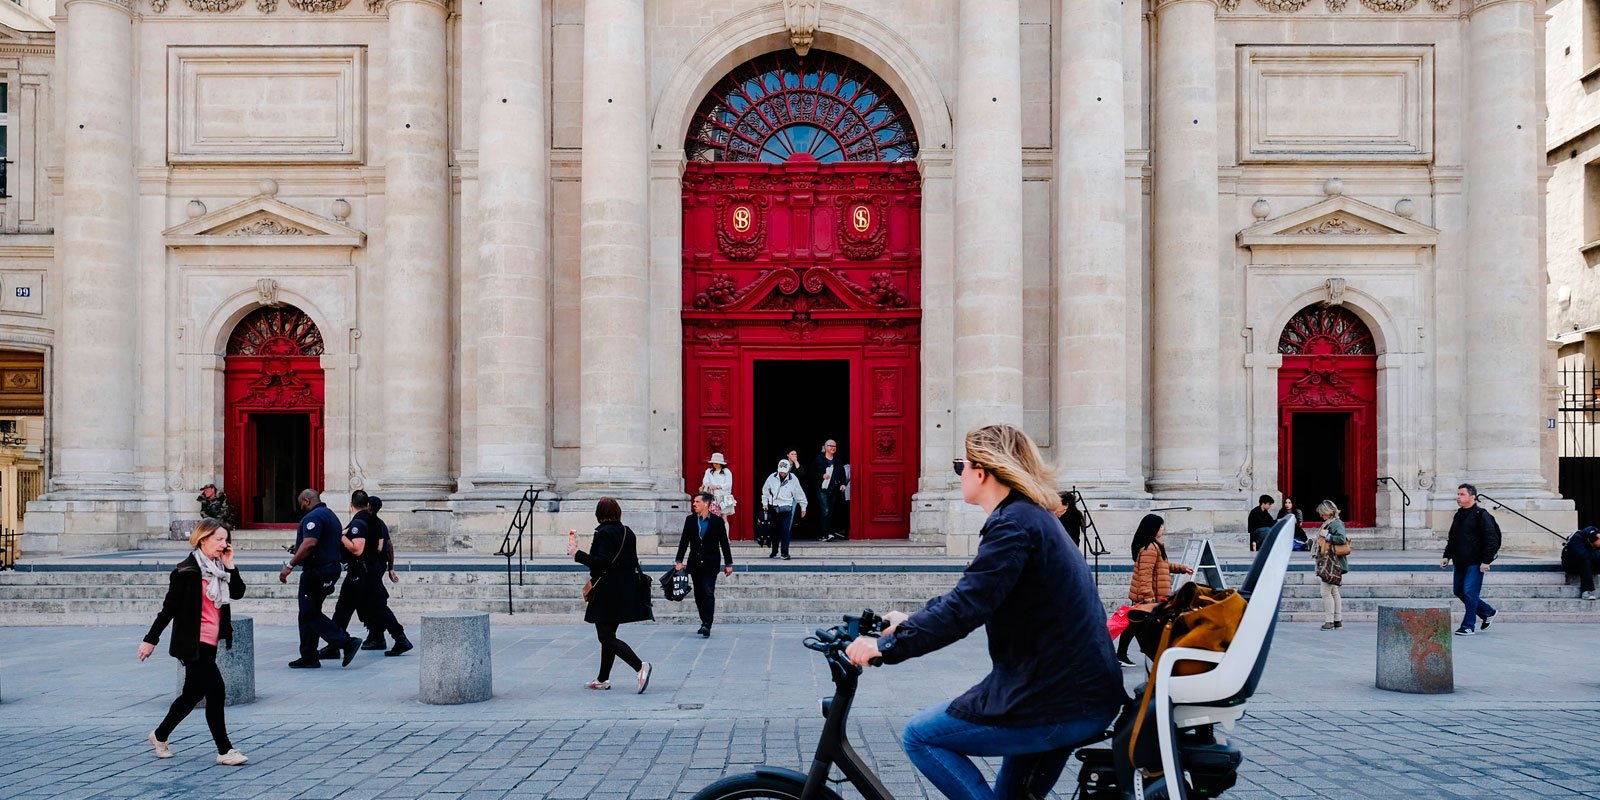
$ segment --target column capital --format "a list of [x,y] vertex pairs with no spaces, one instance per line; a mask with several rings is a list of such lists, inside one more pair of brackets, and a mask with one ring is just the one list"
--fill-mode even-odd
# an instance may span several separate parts
[[1214,14],[1217,10],[1232,10],[1238,7],[1239,0],[1156,0],[1153,10],[1158,13],[1168,8],[1185,4],[1198,4],[1211,6]]
[[1513,4],[1531,6],[1535,5],[1534,0],[1463,0],[1465,7],[1465,15],[1470,18],[1474,16],[1479,12],[1498,6]]
[[[450,3],[449,0],[385,0],[391,8],[406,4],[415,4],[433,7],[444,12],[448,12]],[[379,0],[377,5],[381,6],[384,0]]]
[[134,12],[134,5],[137,0],[64,0],[62,6],[69,14],[69,20],[71,7],[77,5],[102,5],[126,13],[131,17]]

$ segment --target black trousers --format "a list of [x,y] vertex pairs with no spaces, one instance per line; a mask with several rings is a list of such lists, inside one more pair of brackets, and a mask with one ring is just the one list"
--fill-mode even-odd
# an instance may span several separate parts
[[405,640],[404,632],[387,603],[389,595],[382,583],[383,573],[370,571],[368,567],[352,566],[346,573],[332,620],[334,625],[342,631],[347,631],[352,616],[358,614],[368,630],[367,640],[381,640],[386,631],[397,640]]
[[709,568],[704,567],[697,564],[689,564],[689,571],[693,584],[695,602],[703,626],[709,627],[714,623],[715,607],[715,586],[720,570],[714,566]]
[[333,645],[342,645],[349,637],[322,612],[322,604],[331,593],[339,576],[337,565],[302,571],[298,597],[299,652],[303,659],[318,659],[318,638],[322,639]]
[[176,726],[191,712],[201,699],[206,700],[205,717],[219,754],[225,754],[233,748],[226,731],[224,711],[225,701],[225,687],[216,662],[217,646],[200,643],[196,657],[184,662],[185,676],[183,690],[171,705],[166,716],[155,731],[156,738],[164,742],[168,741]]
[[620,657],[631,668],[636,671],[642,669],[642,661],[627,643],[616,637],[619,625],[595,623],[596,632],[601,648],[600,666],[597,680],[604,682],[609,680],[615,658]]
[[1600,561],[1584,558],[1563,553],[1562,558],[1563,568],[1565,572],[1578,575],[1580,579],[1580,592],[1593,592],[1595,588],[1595,573],[1600,567]]

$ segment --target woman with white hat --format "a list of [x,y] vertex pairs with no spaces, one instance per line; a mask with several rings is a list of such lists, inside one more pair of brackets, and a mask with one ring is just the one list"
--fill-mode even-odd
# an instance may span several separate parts
[[735,514],[736,501],[733,495],[733,474],[727,467],[723,453],[713,452],[708,460],[709,465],[704,474],[699,491],[712,494],[716,500],[712,511],[725,519]]

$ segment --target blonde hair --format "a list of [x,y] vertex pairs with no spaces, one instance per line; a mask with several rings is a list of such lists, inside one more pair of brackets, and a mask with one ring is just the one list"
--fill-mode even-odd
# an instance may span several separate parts
[[1335,503],[1330,500],[1324,500],[1317,506],[1316,511],[1320,517],[1324,515],[1336,518],[1340,515],[1340,510]]
[[1036,446],[1026,434],[1013,426],[1001,424],[985,426],[969,432],[965,439],[966,458],[971,465],[986,470],[1003,484],[1023,494],[1035,503],[1048,510],[1054,510],[1060,506],[1060,498],[1055,487],[1055,470],[1044,463]]
[[198,548],[199,544],[219,529],[227,532],[228,528],[225,523],[215,518],[204,518],[196,525],[189,538],[190,548]]

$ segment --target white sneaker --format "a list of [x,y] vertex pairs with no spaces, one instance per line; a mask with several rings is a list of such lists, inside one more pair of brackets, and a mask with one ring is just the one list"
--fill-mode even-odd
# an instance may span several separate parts
[[1581,599],[1588,601],[1593,601],[1597,599],[1596,595],[1593,591],[1581,593]]
[[172,757],[172,753],[167,742],[162,741],[157,738],[156,733],[152,731],[147,738],[154,750],[155,754],[158,759],[167,759]]
[[646,689],[649,683],[652,667],[650,662],[644,662],[641,668],[638,672],[638,693],[642,694]]
[[218,755],[215,762],[220,765],[231,766],[237,766],[245,764],[248,760],[246,756],[236,749],[230,749],[228,753]]

